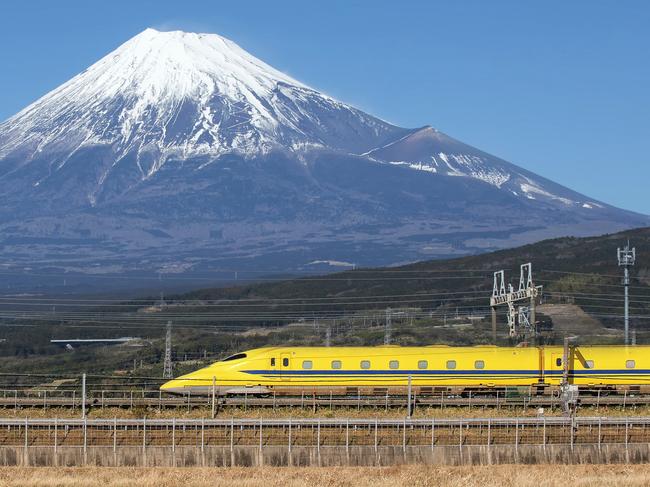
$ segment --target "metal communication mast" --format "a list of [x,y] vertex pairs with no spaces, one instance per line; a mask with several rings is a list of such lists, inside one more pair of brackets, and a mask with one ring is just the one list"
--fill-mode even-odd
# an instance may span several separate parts
[[629,342],[629,267],[635,265],[635,248],[629,248],[629,240],[623,249],[619,248],[617,250],[618,265],[624,267],[624,275],[623,279],[624,291],[624,341],[627,346]]
[[168,320],[166,328],[165,351],[163,373],[163,378],[167,379],[171,379],[173,377],[172,372],[172,358],[171,351],[172,329],[172,322]]
[[[504,305],[508,306],[508,315],[509,337],[515,337],[518,333],[518,328],[525,333],[535,332],[535,310],[536,298],[542,293],[542,286],[535,286],[533,282],[532,273],[532,264],[528,263],[520,266],[520,277],[518,290],[514,290],[513,286],[509,284],[506,292],[505,272],[501,270],[494,273],[493,292],[490,300],[490,304],[492,313],[492,331],[494,344],[496,341],[496,310],[497,306]],[[516,303],[525,300],[529,300],[529,307],[520,306],[518,310],[514,307]]]

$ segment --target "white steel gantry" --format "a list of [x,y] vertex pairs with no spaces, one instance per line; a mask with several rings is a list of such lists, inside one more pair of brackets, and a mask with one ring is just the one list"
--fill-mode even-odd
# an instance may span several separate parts
[[[516,291],[509,282],[506,289],[505,273],[503,269],[494,273],[493,290],[490,300],[490,304],[492,313],[492,331],[494,344],[496,341],[496,312],[497,306],[503,305],[508,307],[508,317],[509,336],[514,337],[518,335],[518,331],[523,332],[534,332],[535,324],[535,305],[537,297],[541,295],[542,291],[542,286],[535,286],[533,282],[532,271],[532,264],[529,263],[520,265],[520,275],[519,286]],[[527,300],[529,301],[529,307],[520,306],[518,310],[515,308],[515,304]]]

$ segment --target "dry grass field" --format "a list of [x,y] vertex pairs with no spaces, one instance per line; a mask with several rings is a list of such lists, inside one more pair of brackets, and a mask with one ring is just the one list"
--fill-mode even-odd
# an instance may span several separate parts
[[578,486],[650,486],[650,465],[614,465],[542,466],[511,465],[476,467],[437,467],[412,465],[399,467],[363,468],[340,467],[334,468],[289,468],[275,467],[253,468],[203,468],[187,469],[175,468],[0,468],[0,486],[43,487],[68,486],[88,487],[101,486],[136,486],[140,487],[177,486],[218,486],[235,485],[244,487],[263,486],[297,487],[307,485],[374,487],[392,487],[406,485],[410,487],[476,487],[480,486],[519,487],[545,487],[565,485]]

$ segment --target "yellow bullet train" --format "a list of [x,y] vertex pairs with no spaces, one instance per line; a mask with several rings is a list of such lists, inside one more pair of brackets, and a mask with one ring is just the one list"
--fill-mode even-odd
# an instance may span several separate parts
[[[219,395],[238,394],[301,393],[343,393],[352,391],[363,394],[403,392],[410,379],[414,392],[421,394],[447,388],[474,390],[500,388],[512,386],[559,386],[563,376],[563,346],[531,347],[504,347],[490,346],[456,347],[435,345],[422,347],[383,346],[371,347],[274,347],[254,349],[233,355],[199,370],[171,380],[161,386],[161,391],[178,394],[206,395],[214,392]],[[570,383],[586,388],[604,388],[613,389],[619,386],[650,385],[650,346],[571,346],[568,357],[568,379]]]

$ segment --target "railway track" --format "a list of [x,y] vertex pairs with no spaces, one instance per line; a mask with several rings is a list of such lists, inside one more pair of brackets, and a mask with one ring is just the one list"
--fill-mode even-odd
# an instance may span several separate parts
[[[181,408],[190,409],[212,407],[211,397],[185,395],[183,396],[166,395],[157,390],[89,391],[85,399],[75,391],[23,390],[0,390],[0,408],[10,409],[25,408],[131,408],[156,408],[160,409]],[[377,396],[318,394],[303,394],[299,396],[276,395],[264,397],[244,395],[240,396],[216,398],[215,408],[231,407],[244,408],[299,408],[316,410],[342,408],[380,408],[387,409],[408,407],[408,396],[393,395]],[[537,395],[531,394],[509,395],[474,395],[460,396],[441,393],[437,395],[411,396],[411,407],[444,408],[448,407],[467,408],[552,408],[562,408],[562,399],[557,395]],[[630,394],[626,393],[617,395],[585,394],[578,397],[578,405],[583,406],[617,406],[626,407],[650,405],[650,394]]]

